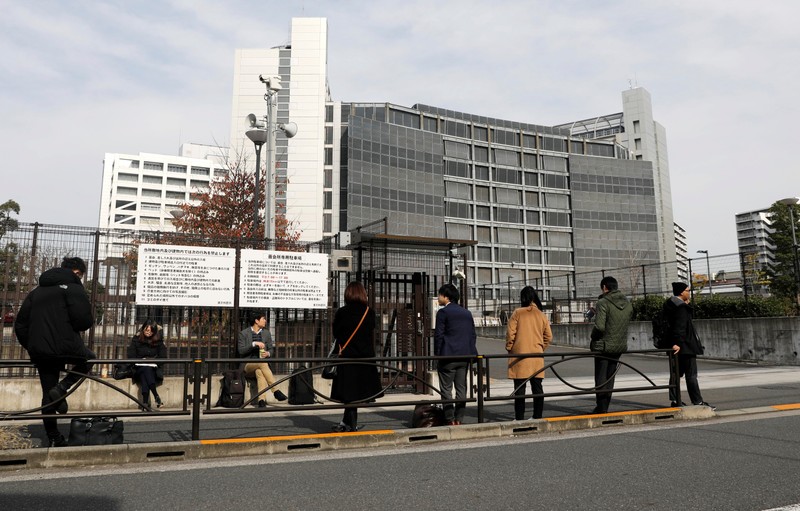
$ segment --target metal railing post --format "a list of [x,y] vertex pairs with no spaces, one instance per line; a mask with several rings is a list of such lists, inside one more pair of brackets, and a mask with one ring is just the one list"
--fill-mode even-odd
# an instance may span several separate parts
[[485,359],[480,354],[477,358],[477,373],[478,378],[477,387],[477,399],[478,419],[478,423],[484,423],[484,370],[483,363]]
[[673,376],[675,383],[674,393],[675,401],[680,407],[682,402],[681,393],[680,371],[679,366],[678,355],[674,351],[670,351],[669,356],[671,373]]
[[191,437],[193,441],[200,440],[200,413],[201,399],[200,395],[201,391],[201,387],[203,360],[201,359],[194,359],[193,364],[193,393],[191,397],[192,405],[192,430]]

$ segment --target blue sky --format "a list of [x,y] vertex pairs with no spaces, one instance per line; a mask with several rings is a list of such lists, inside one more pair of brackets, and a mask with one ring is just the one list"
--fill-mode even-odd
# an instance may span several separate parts
[[800,34],[795,25],[800,16],[800,2],[688,1],[507,1],[303,2],[247,1],[229,2],[195,1],[0,1],[0,80],[1,202],[11,197],[22,204],[22,221],[96,226],[104,152],[176,153],[179,142],[228,143],[234,49],[249,47],[270,47],[286,42],[292,16],[324,16],[329,22],[329,81],[334,98],[346,101],[388,101],[409,106],[417,102],[537,124],[555,124],[622,110],[620,93],[632,83],[648,88],[653,97],[654,117],[667,128],[675,219],[687,229],[690,252],[703,248],[717,254],[736,251],[734,213],[764,207],[784,196],[800,195],[800,173],[792,153],[799,110],[796,90],[800,81]]

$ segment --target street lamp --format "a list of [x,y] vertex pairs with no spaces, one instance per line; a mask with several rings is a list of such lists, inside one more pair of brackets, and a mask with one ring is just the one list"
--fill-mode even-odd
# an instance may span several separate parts
[[253,228],[254,237],[258,224],[258,197],[260,186],[260,163],[261,149],[263,145],[269,138],[268,130],[264,128],[264,123],[258,120],[255,114],[250,113],[247,117],[251,127],[245,134],[254,144],[256,156],[255,181],[253,207]]
[[[265,77],[260,75],[259,80],[264,83],[267,91],[264,96],[267,107],[267,113],[260,121],[255,114],[249,114],[247,118],[251,129],[245,133],[256,146],[256,190],[258,190],[258,182],[260,170],[260,150],[262,145],[266,143],[267,147],[267,171],[265,179],[265,210],[264,214],[265,228],[265,238],[270,240],[275,238],[275,181],[273,173],[275,166],[275,136],[278,131],[282,131],[287,138],[293,138],[297,133],[298,129],[296,124],[292,122],[285,123],[277,123],[277,112],[276,105],[278,92],[282,89],[280,77],[274,76]],[[255,214],[254,227],[257,226],[257,200]]]
[[710,268],[710,263],[708,250],[697,250],[697,253],[701,253],[705,254],[707,265],[708,278],[709,288],[709,292],[712,297],[713,295],[713,291],[712,280],[713,280]]
[[798,244],[796,236],[796,230],[794,212],[794,206],[800,204],[800,199],[794,197],[785,199],[777,201],[789,207],[792,238],[793,263],[795,290],[795,300],[797,309],[800,311],[800,261],[798,258]]

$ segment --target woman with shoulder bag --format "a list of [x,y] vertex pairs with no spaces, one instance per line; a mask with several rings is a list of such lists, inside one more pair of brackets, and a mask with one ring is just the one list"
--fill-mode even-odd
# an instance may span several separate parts
[[[337,342],[340,358],[375,358],[374,340],[375,314],[367,305],[368,301],[366,290],[360,282],[352,282],[347,287],[344,295],[345,305],[336,312],[333,323],[333,335]],[[346,404],[371,400],[382,397],[382,388],[377,368],[374,364],[341,364],[337,368],[335,377],[332,382],[331,398]],[[345,409],[342,421],[332,428],[338,432],[357,431],[357,408],[353,407]]]
[[[166,346],[162,338],[163,332],[155,321],[147,319],[142,325],[138,332],[132,339],[127,351],[127,359],[162,359],[167,358],[167,351]],[[160,409],[163,403],[157,391],[157,385],[163,382],[163,371],[159,364],[144,362],[134,364],[133,380],[141,386],[142,401],[146,407],[141,408],[144,411],[150,408],[150,393],[152,392],[156,406]]]

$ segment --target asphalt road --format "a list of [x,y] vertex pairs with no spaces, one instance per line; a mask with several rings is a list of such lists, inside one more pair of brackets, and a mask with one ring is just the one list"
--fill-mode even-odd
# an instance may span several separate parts
[[721,419],[698,423],[674,423],[472,442],[455,442],[386,449],[189,462],[150,463],[113,468],[34,471],[0,474],[0,508],[18,511],[54,508],[64,511],[84,509],[114,511],[152,509],[190,510],[245,509],[346,509],[357,510],[392,509],[418,510],[439,509],[480,510],[550,509],[687,510],[761,510],[800,503],[800,485],[796,484],[800,466],[800,412]]

